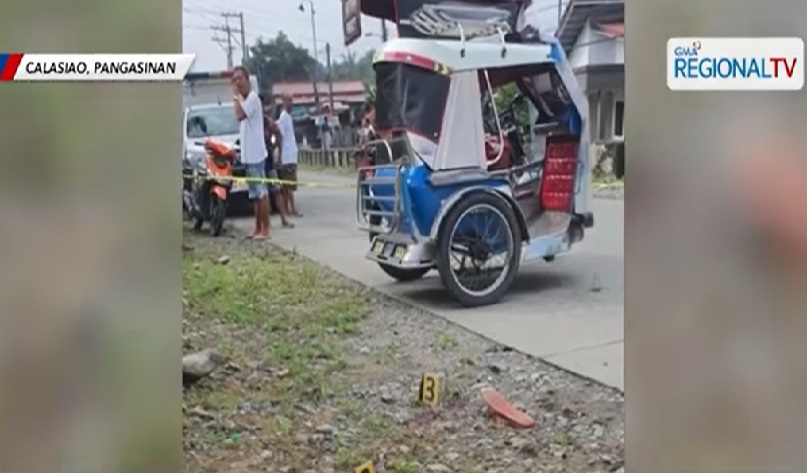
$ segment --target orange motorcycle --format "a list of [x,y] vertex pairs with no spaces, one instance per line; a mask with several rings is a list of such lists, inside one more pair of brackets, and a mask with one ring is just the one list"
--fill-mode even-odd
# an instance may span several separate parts
[[204,143],[204,147],[207,153],[203,159],[196,163],[192,163],[190,182],[183,190],[183,205],[187,217],[195,222],[194,228],[198,231],[202,229],[205,222],[209,223],[211,236],[218,236],[222,233],[227,211],[227,201],[233,185],[233,164],[237,158],[237,150],[221,142],[208,138]]

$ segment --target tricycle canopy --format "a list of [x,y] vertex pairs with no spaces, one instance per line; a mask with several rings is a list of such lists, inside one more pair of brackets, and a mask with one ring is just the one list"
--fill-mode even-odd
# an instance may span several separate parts
[[499,161],[486,152],[486,136],[491,133],[504,141],[501,124],[486,130],[485,124],[496,123],[496,118],[483,110],[483,98],[494,96],[494,89],[514,81],[527,101],[539,111],[541,116],[574,133],[580,133],[581,121],[585,121],[587,108],[584,97],[577,86],[572,72],[557,45],[544,43],[500,43],[489,41],[430,40],[398,37],[378,48],[374,62],[376,77],[376,130],[387,136],[407,136],[415,156],[433,170],[468,168],[485,169]]

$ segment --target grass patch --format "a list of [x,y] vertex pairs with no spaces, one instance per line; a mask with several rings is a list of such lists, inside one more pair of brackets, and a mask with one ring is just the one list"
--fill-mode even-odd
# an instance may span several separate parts
[[593,179],[594,184],[599,185],[606,185],[614,187],[619,187],[624,186],[624,179],[619,179],[612,175],[608,175],[606,176],[595,176]]
[[451,334],[445,333],[440,333],[437,338],[436,344],[439,350],[445,351],[450,350],[458,346],[458,342]]
[[[244,326],[267,330],[283,342],[276,345],[277,354],[284,359],[299,357],[308,358],[319,355],[321,351],[299,342],[326,335],[354,333],[358,324],[367,313],[367,301],[356,294],[355,289],[320,274],[318,268],[306,260],[273,250],[239,252],[230,256],[229,264],[219,264],[214,255],[192,252],[185,254],[182,270],[184,287],[192,310],[198,314]],[[326,351],[330,348],[327,343],[322,348]],[[288,334],[295,338],[282,338]]]
[[[309,261],[274,249],[245,249],[222,246],[217,252],[185,252],[182,268],[184,288],[190,311],[203,320],[227,322],[267,340],[263,347],[266,364],[288,371],[277,391],[288,390],[283,397],[290,399],[300,395],[317,399],[327,395],[329,374],[345,367],[339,340],[355,333],[361,320],[368,314],[369,306],[366,299],[353,287],[322,271]],[[233,353],[233,340],[221,340],[219,346],[225,354]],[[221,264],[217,261],[227,250],[232,250],[228,264]],[[213,400],[213,404],[222,404],[221,400]]]

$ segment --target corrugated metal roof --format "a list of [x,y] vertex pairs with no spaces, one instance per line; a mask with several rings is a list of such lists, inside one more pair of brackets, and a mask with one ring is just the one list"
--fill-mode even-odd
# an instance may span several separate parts
[[[272,88],[273,96],[278,97],[287,94],[294,96],[314,96],[314,88],[312,82],[287,82],[274,84]],[[364,84],[360,81],[333,81],[333,87],[334,95],[339,94],[365,94]],[[320,94],[327,94],[329,87],[328,82],[319,82],[317,87]]]
[[624,0],[570,0],[563,14],[557,35],[565,51],[569,52],[583,29],[587,21],[591,20],[601,24],[624,23]]
[[[333,97],[334,101],[353,103],[364,102],[366,98],[364,93],[360,94],[337,94],[335,92]],[[294,102],[298,104],[314,104],[314,99],[313,94],[311,95],[298,96]],[[330,100],[327,92],[320,94],[320,100],[323,104],[327,104]],[[283,100],[281,96],[275,96],[274,99],[275,103],[279,103]]]
[[597,29],[602,33],[614,37],[623,37],[625,33],[625,28],[624,23],[609,23],[605,24],[600,24],[596,25]]

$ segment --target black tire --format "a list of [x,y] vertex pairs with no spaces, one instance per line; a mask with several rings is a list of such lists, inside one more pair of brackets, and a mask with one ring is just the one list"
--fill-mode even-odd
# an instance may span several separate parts
[[211,236],[216,237],[220,236],[223,230],[227,209],[226,201],[221,200],[216,196],[211,195],[210,210],[210,232]]
[[[381,269],[389,276],[399,282],[408,282],[420,279],[429,272],[432,268],[402,268],[382,263],[378,263]],[[370,217],[370,223],[373,225],[379,225],[381,222],[381,216],[375,215]],[[371,232],[369,236],[369,240],[371,243],[378,234],[373,232]]]
[[[522,237],[520,227],[512,207],[501,198],[486,192],[477,192],[463,198],[449,211],[441,225],[437,240],[438,250],[438,271],[443,285],[454,298],[462,305],[468,307],[475,307],[498,303],[508,292],[518,272],[521,256]],[[512,252],[509,256],[507,271],[499,284],[491,291],[484,294],[474,294],[466,290],[456,279],[451,268],[451,240],[453,229],[467,210],[480,205],[490,206],[504,216],[508,226],[512,243]]]

